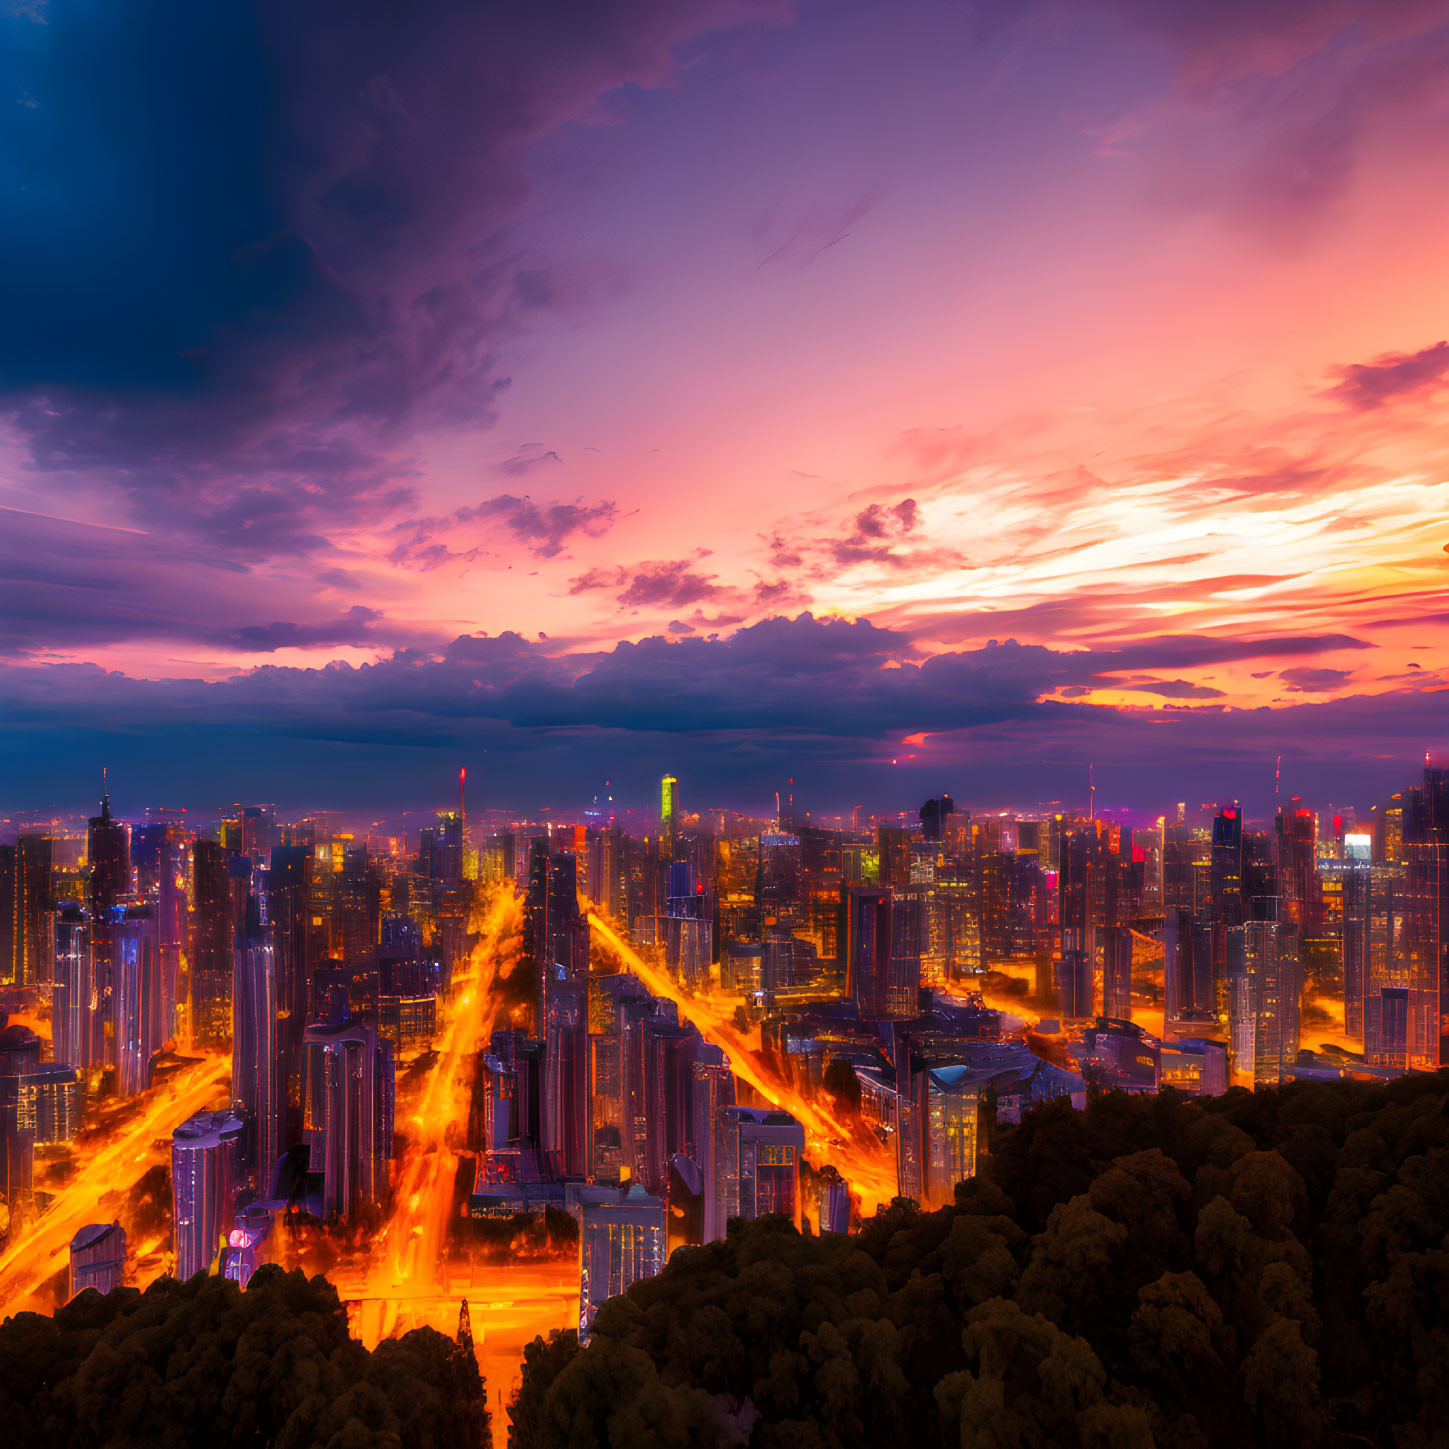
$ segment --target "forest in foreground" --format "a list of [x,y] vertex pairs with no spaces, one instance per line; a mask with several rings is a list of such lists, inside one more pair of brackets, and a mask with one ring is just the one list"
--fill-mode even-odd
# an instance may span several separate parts
[[[1056,1102],[994,1132],[978,1177],[957,1187],[955,1204],[930,1214],[900,1200],[848,1237],[800,1235],[782,1219],[733,1224],[725,1241],[676,1252],[663,1273],[604,1305],[585,1348],[569,1333],[531,1344],[505,1430],[512,1449],[879,1448],[971,1445],[989,1449],[1146,1449],[1149,1445],[1376,1446],[1421,1449],[1449,1442],[1449,1341],[1441,1305],[1449,1291],[1449,1073],[1387,1083],[1304,1084],[1207,1100],[1101,1094],[1081,1112]],[[349,1449],[473,1449],[492,1440],[484,1390],[471,1357],[442,1335],[421,1329],[370,1353],[348,1336],[346,1315],[327,1281],[265,1268],[244,1294],[214,1277],[78,1298],[52,1318],[21,1314],[0,1326],[0,1418],[17,1443],[40,1446],[241,1445]]]

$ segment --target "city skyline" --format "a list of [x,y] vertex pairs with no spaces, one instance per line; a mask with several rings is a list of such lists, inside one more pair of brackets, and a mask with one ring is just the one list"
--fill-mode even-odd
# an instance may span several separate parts
[[0,811],[81,806],[46,786],[61,765],[87,781],[108,763],[136,799],[199,806],[235,794],[309,808],[415,802],[464,759],[498,809],[577,808],[611,780],[642,801],[661,760],[719,803],[757,810],[756,781],[795,777],[824,810],[950,791],[992,805],[1075,798],[1089,763],[1106,798],[1138,810],[1173,793],[1268,802],[1276,758],[1292,794],[1371,801],[1444,743],[1449,613],[1442,265],[1444,131],[1434,85],[1449,38],[1446,4],[1144,7],[1107,0],[1011,8],[732,3],[679,8],[636,0],[599,14],[566,4],[508,17],[437,2],[399,12],[227,7],[179,22],[149,8],[102,18],[60,2],[5,17],[6,264],[27,279],[0,342]]

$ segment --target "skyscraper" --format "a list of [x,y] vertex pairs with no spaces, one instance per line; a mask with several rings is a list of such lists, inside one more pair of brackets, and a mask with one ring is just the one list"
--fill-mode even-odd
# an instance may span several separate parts
[[198,1044],[220,1046],[230,1041],[232,1028],[232,985],[235,926],[233,917],[232,878],[226,850],[216,841],[196,840],[191,848],[192,894],[190,921],[190,979],[192,1031]]
[[303,1042],[304,1062],[303,1134],[310,1148],[310,1168],[324,1173],[324,1211],[327,1217],[351,1218],[361,1205],[381,1202],[386,1194],[394,1124],[394,1059],[390,1043],[380,1039],[374,1026],[353,1019],[340,1022],[316,1023],[307,1026]]
[[647,1193],[639,1183],[630,1183],[619,1189],[600,1187],[587,1190],[581,1203],[580,1338],[586,1340],[599,1307],[609,1298],[625,1292],[634,1282],[657,1275],[664,1266],[666,1251],[666,1210],[664,1198]]
[[785,1111],[734,1106],[720,1107],[716,1150],[718,1158],[714,1184],[720,1199],[714,1217],[727,1223],[731,1217],[753,1219],[770,1214],[791,1216],[800,1225],[799,1166],[804,1147],[804,1127]]
[[40,1068],[41,1041],[30,1028],[16,1022],[0,1030],[0,1192],[13,1214],[30,1203],[33,1184],[33,1159],[35,1136],[34,1126],[26,1121],[22,1108],[23,1082]]
[[149,904],[113,909],[110,931],[114,982],[114,1004],[119,1092],[132,1096],[148,1087],[150,1060],[167,1039],[163,1017],[163,989],[160,932],[155,907]]
[[85,1073],[97,1062],[99,1053],[97,984],[95,978],[90,913],[82,906],[70,902],[56,913],[52,1018],[53,1053],[56,1060]]
[[588,1171],[590,1131],[588,1091],[588,1028],[587,979],[570,978],[561,962],[544,967],[549,976],[545,989],[542,1125],[542,1152],[551,1173],[558,1177],[585,1177]]
[[224,1234],[231,1224],[238,1182],[237,1151],[244,1128],[240,1118],[230,1111],[200,1111],[174,1130],[172,1148],[173,1237],[177,1278],[184,1281],[197,1273],[209,1270],[216,1258]]
[[1277,1085],[1291,1075],[1299,1049],[1301,979],[1296,926],[1275,920],[1253,920],[1228,929],[1227,938],[1230,1029],[1235,1072],[1251,1077],[1254,1085]]
[[247,1122],[244,1156],[259,1193],[269,1196],[274,1165],[282,1152],[286,1102],[278,1018],[277,983],[273,942],[261,925],[257,901],[251,901],[248,928],[236,941],[234,956],[233,1011],[232,1104]]
[[[1403,932],[1401,950],[1410,997],[1410,1065],[1430,1070],[1449,1065],[1449,769],[1425,766],[1423,787],[1405,792],[1403,808]],[[1422,998],[1422,1010],[1415,998]]]

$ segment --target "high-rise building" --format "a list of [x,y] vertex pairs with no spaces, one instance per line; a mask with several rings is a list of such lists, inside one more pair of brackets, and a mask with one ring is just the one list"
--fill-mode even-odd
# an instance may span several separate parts
[[804,1147],[804,1128],[793,1116],[783,1111],[734,1106],[720,1107],[716,1141],[717,1163],[714,1184],[720,1199],[714,1217],[725,1222],[734,1217],[753,1219],[770,1214],[783,1214],[794,1219],[798,1228],[801,1204],[799,1190],[800,1162]]
[[932,1208],[952,1202],[955,1184],[976,1174],[980,1090],[984,1076],[961,1063],[933,1066],[913,1058],[904,1072],[898,1071],[898,1096],[904,1109],[897,1114],[897,1165],[899,1193]]
[[281,1151],[299,1139],[301,1110],[301,1047],[312,975],[320,959],[318,932],[313,923],[313,852],[304,846],[277,846],[272,849],[266,887],[266,917],[271,946],[274,978],[279,1105],[283,1121]]
[[554,1177],[586,1177],[589,1163],[590,1123],[588,1088],[588,979],[568,976],[562,963],[552,963],[544,969],[549,977],[545,985],[542,1132],[541,1151]]
[[163,988],[160,931],[155,906],[146,904],[113,909],[110,932],[114,985],[114,1020],[117,1049],[118,1089],[122,1095],[134,1095],[148,1087],[151,1058],[167,1041],[163,1011]]
[[95,974],[90,913],[80,904],[68,903],[56,913],[52,1013],[53,1054],[56,1060],[85,1072],[98,1062],[100,1049],[98,1008],[98,988]]
[[846,927],[846,991],[854,1002],[863,1020],[877,1021],[889,1018],[888,997],[892,943],[892,893],[887,887],[853,886],[845,891]]
[[1210,925],[1196,918],[1188,907],[1167,906],[1164,925],[1164,960],[1165,1024],[1172,1031],[1191,1023],[1195,1026],[1205,1025],[1212,1019],[1215,1009],[1212,974],[1212,937]]
[[587,1189],[581,1201],[581,1263],[579,1339],[586,1340],[599,1307],[608,1299],[626,1291],[634,1283],[662,1272],[666,1256],[666,1206],[663,1198],[646,1192],[639,1183],[630,1183],[619,1189],[600,1187]]
[[33,1184],[33,1155],[36,1137],[33,1124],[28,1123],[22,1106],[23,1084],[40,1069],[41,1041],[31,1029],[16,1022],[0,1030],[0,1175],[0,1193],[13,1212],[30,1202]]
[[125,1231],[118,1221],[107,1224],[91,1224],[81,1228],[71,1240],[69,1255],[69,1296],[72,1297],[90,1287],[102,1294],[108,1293],[123,1283],[126,1248]]
[[725,1203],[720,1191],[719,1176],[723,1168],[723,1158],[717,1148],[722,1108],[735,1104],[735,1081],[726,1054],[718,1046],[701,1042],[696,1048],[692,1070],[693,1084],[691,1099],[691,1153],[700,1167],[702,1179],[701,1195],[703,1208],[702,1237],[705,1243],[725,1236],[727,1222],[724,1213]]
[[1277,1085],[1292,1075],[1299,1047],[1301,977],[1296,926],[1275,920],[1253,920],[1228,929],[1227,948],[1230,1027],[1234,1072],[1250,1077],[1255,1085]]
[[353,1020],[309,1024],[304,1035],[303,1139],[310,1147],[310,1169],[324,1172],[323,1210],[328,1217],[351,1218],[362,1205],[380,1203],[386,1195],[394,1125],[394,1059],[391,1044],[380,1038],[374,1025]]
[[224,1235],[232,1221],[238,1182],[237,1151],[245,1127],[240,1118],[231,1111],[200,1111],[174,1130],[172,1146],[173,1232],[176,1278],[184,1281],[199,1272],[207,1272],[215,1261]]
[[1402,899],[1403,923],[1400,951],[1410,997],[1409,1065],[1429,1070],[1449,1065],[1449,769],[1425,766],[1423,787],[1404,792],[1402,834],[1403,876]]
[[191,848],[192,890],[190,921],[190,1009],[193,1037],[199,1045],[224,1046],[232,1039],[232,984],[236,930],[230,864],[226,850],[215,840],[196,840]]
[[1131,1006],[1133,937],[1130,927],[1120,924],[1108,924],[1101,929],[1101,941],[1103,968],[1103,1015],[1114,1020],[1127,1021],[1131,1020]]
[[667,774],[661,778],[661,802],[660,817],[663,846],[663,857],[666,863],[672,861],[677,847],[680,827],[678,790],[678,781],[676,777]]
[[54,904],[53,875],[55,840],[49,835],[27,832],[20,834],[15,845],[0,847],[0,985],[31,987],[51,981],[53,938],[50,914]]
[[85,1102],[84,1088],[76,1068],[60,1063],[43,1063],[21,1079],[19,1101],[19,1123],[21,1130],[29,1132],[35,1145],[48,1145],[72,1141],[79,1129]]
[[278,1016],[277,980],[273,942],[262,927],[256,900],[252,900],[248,930],[237,938],[234,955],[233,1005],[232,1104],[246,1121],[244,1158],[259,1193],[268,1197],[276,1162],[284,1149],[283,1136],[286,1113],[286,1100]]

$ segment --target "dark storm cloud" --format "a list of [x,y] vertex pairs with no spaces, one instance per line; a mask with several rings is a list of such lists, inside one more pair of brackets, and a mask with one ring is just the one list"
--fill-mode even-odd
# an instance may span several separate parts
[[1384,354],[1369,363],[1351,364],[1335,369],[1334,375],[1341,379],[1325,394],[1358,411],[1374,410],[1393,400],[1420,395],[1442,385],[1449,370],[1449,342],[1441,341],[1411,354],[1395,353]]
[[507,376],[497,351],[553,294],[540,259],[517,256],[507,228],[526,192],[521,149],[623,83],[656,84],[670,72],[672,47],[702,29],[778,13],[773,6],[730,0],[681,7],[662,0],[557,0],[525,6],[433,0],[410,4],[346,3],[174,6],[151,0],[116,8],[56,0],[0,22],[0,94],[28,101],[0,108],[0,137],[9,176],[0,205],[0,267],[13,280],[0,303],[0,408],[11,413],[37,464],[63,482],[77,471],[105,477],[120,491],[133,521],[209,540],[247,556],[309,552],[336,528],[406,508],[412,498],[405,450],[417,426],[484,422]]
[[1443,736],[1443,696],[1415,690],[1272,710],[1187,707],[1121,710],[1054,701],[1052,692],[1094,682],[1105,657],[1007,643],[919,660],[908,638],[868,623],[804,616],[766,621],[724,638],[651,638],[592,655],[551,657],[543,644],[514,635],[460,637],[438,655],[403,649],[377,664],[300,669],[269,665],[221,682],[134,680],[90,666],[10,667],[0,675],[9,728],[0,743],[0,765],[29,763],[12,778],[46,780],[92,759],[146,771],[164,756],[172,793],[212,787],[216,742],[225,736],[229,765],[245,779],[360,801],[383,789],[404,798],[461,753],[488,751],[490,789],[512,802],[526,789],[557,799],[597,778],[646,780],[670,762],[688,763],[698,792],[743,789],[783,769],[843,798],[919,786],[886,766],[907,733],[925,732],[943,744],[921,760],[988,791],[1022,788],[1051,791],[1067,763],[1093,759],[1124,771],[1123,781],[1225,782],[1280,752],[1337,762],[1340,784],[1365,771],[1365,754],[1412,759]]

